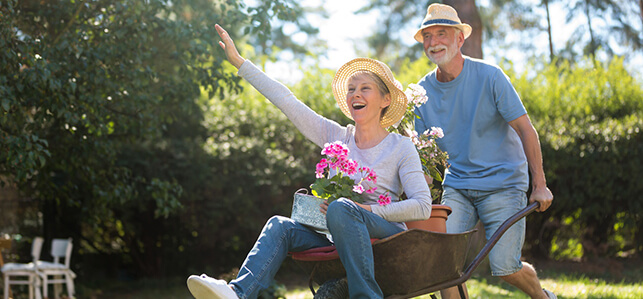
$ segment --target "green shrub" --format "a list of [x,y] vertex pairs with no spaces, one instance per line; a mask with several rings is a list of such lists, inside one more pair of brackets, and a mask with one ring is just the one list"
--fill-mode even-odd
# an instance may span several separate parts
[[[590,63],[572,66],[566,63],[547,65],[535,73],[511,74],[516,88],[520,94],[532,120],[540,135],[544,164],[549,186],[556,197],[552,208],[546,213],[530,217],[529,233],[540,245],[533,247],[549,250],[552,241],[563,235],[578,237],[585,257],[614,255],[625,250],[633,249],[639,253],[643,249],[640,229],[642,204],[640,200],[643,189],[643,171],[640,166],[643,153],[643,88],[641,83],[626,72],[622,59],[615,58],[608,64],[595,67]],[[577,211],[573,225],[563,221]],[[571,234],[564,231],[582,229]]]
[[[294,193],[299,188],[307,188],[315,179],[315,165],[321,157],[321,149],[305,138],[277,107],[272,104],[243,80],[243,92],[237,95],[226,94],[223,99],[203,99],[202,104],[205,110],[205,125],[210,132],[203,148],[212,158],[209,164],[212,179],[203,189],[201,196],[187,205],[188,209],[183,217],[194,229],[196,246],[190,250],[196,251],[193,265],[221,267],[215,271],[224,271],[240,264],[256,239],[259,232],[269,217],[277,214],[289,217]],[[316,67],[304,71],[304,79],[290,88],[296,96],[320,114],[344,124],[349,121],[337,107],[330,88],[333,72]]]

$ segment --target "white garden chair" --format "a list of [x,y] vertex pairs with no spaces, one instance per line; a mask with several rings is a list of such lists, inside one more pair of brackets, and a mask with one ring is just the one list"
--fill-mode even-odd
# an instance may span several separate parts
[[70,268],[70,262],[72,250],[72,239],[52,239],[51,254],[53,257],[53,262],[39,261],[36,264],[37,271],[39,276],[42,281],[42,285],[44,297],[48,298],[48,285],[54,285],[54,297],[59,299],[60,291],[58,286],[62,284],[66,284],[68,298],[74,298],[75,291],[74,286],[74,279],[76,275]]
[[32,263],[8,263],[3,265],[1,269],[4,279],[4,299],[9,299],[10,285],[29,285],[29,299],[34,299],[34,292],[36,299],[40,299],[42,298],[40,290],[40,280],[36,268],[36,264],[40,256],[44,239],[41,237],[37,237],[33,239],[31,251],[32,259]]

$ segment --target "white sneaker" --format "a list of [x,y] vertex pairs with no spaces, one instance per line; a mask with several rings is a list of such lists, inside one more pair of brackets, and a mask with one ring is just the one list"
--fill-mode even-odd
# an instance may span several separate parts
[[543,290],[550,299],[557,299],[557,296],[555,294],[548,290],[544,289]]
[[197,299],[239,299],[235,292],[228,285],[226,281],[224,280],[215,279],[204,274],[200,275],[202,276],[192,275],[188,278],[187,283],[189,289],[193,296]]

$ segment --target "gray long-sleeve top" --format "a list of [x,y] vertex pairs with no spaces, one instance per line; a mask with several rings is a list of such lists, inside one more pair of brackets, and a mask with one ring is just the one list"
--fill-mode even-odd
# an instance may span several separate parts
[[[358,148],[354,139],[355,129],[353,125],[343,126],[318,114],[296,98],[292,92],[284,85],[268,76],[247,59],[239,69],[238,75],[244,78],[256,89],[283,112],[306,137],[320,147],[327,143],[342,141],[349,149],[349,158],[358,162],[360,166],[366,166],[374,170],[377,176],[377,185],[367,181],[362,182],[365,188],[378,187],[373,194],[363,193],[364,204],[371,205],[372,212],[391,222],[397,222],[400,227],[407,228],[402,222],[429,219],[431,211],[431,197],[429,188],[424,178],[420,159],[414,145],[409,138],[393,133],[388,134],[378,145],[365,149]],[[391,198],[391,204],[382,206],[377,203],[378,196],[388,191]],[[407,199],[399,201],[402,193],[406,193]]]

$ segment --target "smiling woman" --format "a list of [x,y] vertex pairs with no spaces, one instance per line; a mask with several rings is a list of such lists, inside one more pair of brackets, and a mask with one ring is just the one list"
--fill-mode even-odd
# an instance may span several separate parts
[[[228,33],[220,26],[216,25],[226,57],[239,70],[238,74],[245,79],[271,102],[281,110],[306,137],[320,147],[340,141],[346,145],[346,163],[353,162],[369,169],[378,178],[366,181],[364,188],[374,192],[362,192],[362,203],[343,197],[329,203],[325,201],[318,207],[326,217],[326,223],[332,240],[299,222],[283,216],[274,216],[269,219],[253,248],[246,258],[236,279],[229,282],[212,278],[205,274],[189,276],[187,283],[192,294],[199,299],[212,297],[227,298],[256,298],[263,285],[268,287],[289,252],[297,252],[334,244],[346,269],[350,297],[380,298],[384,296],[375,279],[373,255],[370,239],[387,237],[406,230],[405,221],[429,219],[431,211],[431,195],[423,175],[420,159],[411,140],[396,133],[390,133],[385,129],[399,121],[406,112],[407,98],[388,66],[377,60],[366,58],[353,59],[339,68],[333,80],[332,87],[335,100],[345,115],[355,121],[353,125],[343,126],[318,114],[298,99],[282,84],[269,77],[258,68],[240,55]],[[387,198],[387,205],[381,205],[378,201],[383,196]],[[399,200],[403,192],[407,195],[406,201]],[[353,181],[359,180],[354,174],[348,174]]]
[[352,98],[356,98],[352,103],[352,108],[355,110],[360,110],[366,106],[366,103],[360,98],[363,97],[369,98],[370,97],[369,93],[376,91],[379,92],[379,98],[384,98],[385,101],[378,107],[382,109],[379,116],[381,117],[385,114],[390,103],[390,96],[386,97],[390,92],[383,81],[379,77],[373,73],[368,71],[361,71],[354,74],[349,81],[348,88],[347,101]]
[[[385,103],[382,103],[378,108],[386,111],[382,111],[379,121],[381,127],[386,128],[398,122],[404,114],[406,110],[408,100],[405,93],[402,90],[402,86],[394,77],[390,69],[383,63],[373,59],[365,58],[356,58],[345,64],[337,71],[332,84],[333,88],[333,93],[342,112],[351,119],[353,119],[348,102],[352,97],[358,97],[356,103],[367,104],[361,95],[364,91],[357,88],[359,83],[365,86],[358,86],[362,88],[370,83],[373,89],[369,91],[379,91],[378,95],[385,98]],[[346,101],[339,100],[345,98]]]

